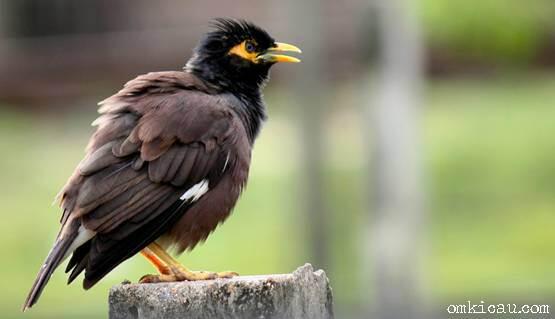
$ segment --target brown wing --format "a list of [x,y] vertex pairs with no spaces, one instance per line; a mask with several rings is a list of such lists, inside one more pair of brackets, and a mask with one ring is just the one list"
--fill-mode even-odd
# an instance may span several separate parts
[[[81,271],[85,270],[84,288],[89,288],[120,263],[133,255],[171,229],[195,203],[198,197],[185,195],[187,191],[205,182],[210,189],[216,188],[226,173],[239,163],[246,168],[250,159],[250,148],[244,128],[229,106],[234,101],[222,96],[210,94],[209,89],[189,74],[182,72],[163,72],[144,75],[128,83],[123,90],[101,103],[101,115],[95,123],[98,127],[87,148],[87,154],[60,194],[63,211],[62,223],[79,218],[83,227],[95,233],[93,237],[75,250],[66,271],[72,270],[69,279],[70,283]],[[246,178],[246,172],[239,182],[241,188]],[[181,243],[182,248],[196,243]]]

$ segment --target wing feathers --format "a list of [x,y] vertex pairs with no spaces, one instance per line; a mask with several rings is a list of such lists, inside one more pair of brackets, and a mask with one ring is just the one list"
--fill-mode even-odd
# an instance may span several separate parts
[[138,152],[140,145],[141,144],[132,142],[130,138],[126,138],[121,144],[114,144],[114,146],[112,150],[113,154],[118,157],[123,157],[128,156],[134,153]]
[[121,167],[115,167],[110,170],[106,170],[93,175],[83,181],[77,199],[76,205],[83,209],[85,213],[95,208],[100,204],[114,198],[115,197],[128,189],[146,179],[148,178],[139,171],[128,169],[119,170],[117,173],[113,172]]
[[[139,217],[146,209],[166,195],[167,196],[174,191],[168,187],[159,187],[154,184],[150,184],[142,189],[138,189],[136,194],[127,201],[121,203],[114,203],[110,202],[111,206],[115,206],[119,204],[119,206],[112,208],[104,207],[100,207],[84,217],[85,222],[89,221],[95,221],[91,224],[97,225],[97,231],[103,232],[110,232],[124,222],[132,220]],[[104,213],[108,213],[102,219],[95,216],[98,210],[99,214]]]
[[174,178],[170,183],[175,186],[180,186],[184,184],[191,175],[191,171],[195,163],[197,156],[199,152],[199,147],[190,147],[186,152],[184,159],[181,165]]
[[160,183],[163,180],[167,173],[176,156],[179,151],[178,147],[175,146],[170,149],[163,155],[154,160],[149,163],[148,168],[149,179],[156,183]]
[[168,166],[168,169],[162,181],[167,183],[172,181],[175,178],[178,171],[184,161],[185,157],[186,157],[188,152],[188,148],[186,146],[182,145],[176,145],[178,146],[174,146],[174,148],[176,153],[171,162]]
[[116,164],[122,160],[115,156],[112,151],[113,146],[118,142],[114,141],[106,144],[96,150],[89,155],[79,164],[78,169],[81,175],[89,175],[109,166]]

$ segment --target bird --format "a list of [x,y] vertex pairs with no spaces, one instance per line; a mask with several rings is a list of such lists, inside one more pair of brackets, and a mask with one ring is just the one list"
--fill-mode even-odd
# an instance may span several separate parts
[[202,242],[229,216],[247,182],[253,145],[267,117],[262,91],[269,79],[270,67],[279,62],[301,62],[295,55],[283,52],[302,53],[297,46],[275,41],[264,29],[244,19],[218,18],[211,21],[211,28],[200,40],[182,70],[152,72],[138,76],[125,84],[120,91],[99,103],[99,117],[91,124],[96,127],[85,150],[85,155],[57,196],[61,212],[60,229],[23,305],[23,311],[35,305],[55,269],[69,258],[66,269],[69,284],[83,272],[83,288],[88,290],[121,263],[139,253],[155,267],[159,274],[142,276],[139,283],[205,280],[236,276],[235,272],[191,271],[181,264],[167,251],[172,248],[180,254]]

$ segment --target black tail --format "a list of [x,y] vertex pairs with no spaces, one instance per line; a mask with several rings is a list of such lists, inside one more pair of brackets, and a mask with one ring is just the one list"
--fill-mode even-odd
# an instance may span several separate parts
[[66,238],[61,238],[58,236],[44,263],[41,267],[33,285],[21,310],[24,311],[33,306],[38,300],[44,288],[48,282],[53,272],[60,264],[63,260],[66,252],[75,238],[75,234],[74,236],[66,236]]

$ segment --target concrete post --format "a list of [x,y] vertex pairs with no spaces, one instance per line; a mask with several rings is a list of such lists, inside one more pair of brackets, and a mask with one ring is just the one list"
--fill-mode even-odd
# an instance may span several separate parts
[[150,318],[181,319],[224,319],[238,318],[247,319],[251,318],[264,319],[274,318],[333,319],[333,313],[332,294],[328,279],[322,270],[314,271],[310,264],[306,264],[290,274],[265,275],[251,276],[241,276],[230,279],[221,279],[205,281],[147,284],[123,284],[112,287],[109,298],[109,319],[133,318],[142,319]]

